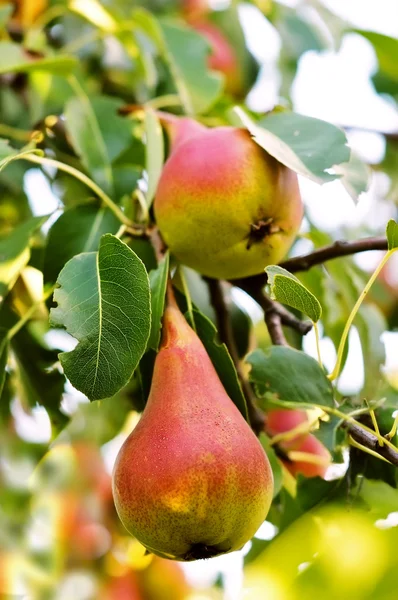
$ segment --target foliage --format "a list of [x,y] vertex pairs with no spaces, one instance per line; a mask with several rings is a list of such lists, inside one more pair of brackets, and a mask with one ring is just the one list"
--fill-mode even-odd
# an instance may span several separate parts
[[[318,1],[304,2],[296,11],[275,0],[250,0],[258,18],[266,17],[281,38],[279,102],[268,114],[255,113],[248,97],[260,70],[241,27],[242,3],[236,0],[214,11],[205,0],[132,1],[66,0],[0,0],[0,452],[0,594],[30,593],[34,598],[167,598],[159,582],[170,581],[170,598],[188,598],[192,592],[177,565],[145,555],[142,547],[122,530],[113,507],[107,466],[114,447],[133,428],[146,401],[160,339],[167,281],[171,273],[181,308],[202,341],[231,399],[259,436],[275,473],[274,501],[267,520],[273,532],[267,540],[261,531],[245,549],[244,598],[326,598],[391,599],[397,584],[395,514],[398,510],[398,455],[394,411],[398,411],[398,374],[383,368],[386,352],[380,337],[397,329],[398,289],[394,269],[398,239],[396,202],[398,151],[395,133],[383,133],[387,150],[381,164],[367,164],[346,142],[350,129],[295,112],[291,93],[300,60],[306,52],[324,52],[327,36],[338,47],[346,34],[358,34],[373,47],[378,64],[373,80],[376,91],[398,108],[398,41],[380,33],[356,29]],[[161,111],[193,117],[207,126],[232,125],[246,128],[260,147],[305,179],[320,185],[332,183],[348,190],[347,203],[361,201],[373,178],[384,174],[390,185],[377,200],[389,209],[383,228],[370,224],[320,231],[308,210],[301,238],[283,263],[266,267],[266,274],[230,282],[214,282],[181,265],[161,246],[152,207],[169,144],[161,125]],[[286,435],[267,436],[265,413],[274,407],[307,409],[309,420],[296,434],[314,434],[334,456],[330,480],[291,476]],[[352,324],[359,334],[365,374],[361,388],[347,394],[339,376],[353,351]],[[199,27],[204,22],[218,29],[235,58],[234,72],[208,60],[218,49]],[[364,250],[386,250],[380,265],[369,275],[351,255]],[[313,358],[303,335],[312,325],[315,340]],[[258,303],[254,314],[242,298],[242,289]],[[337,359],[333,366],[322,352],[329,342]],[[209,598],[221,598],[220,586],[203,593]],[[295,262],[301,247],[309,248],[310,256]],[[85,583],[75,574],[86,568]],[[332,205],[321,208],[327,214],[334,212]],[[43,521],[49,535],[42,541]]]

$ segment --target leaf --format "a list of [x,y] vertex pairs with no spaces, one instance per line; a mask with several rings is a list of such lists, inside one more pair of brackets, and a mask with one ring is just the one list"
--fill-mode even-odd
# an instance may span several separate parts
[[327,169],[332,169],[334,165],[347,162],[350,157],[350,151],[345,134],[342,130],[331,124],[321,120],[293,113],[283,112],[269,115],[256,124],[250,118],[240,107],[234,107],[234,114],[253,136],[254,141],[280,162],[299,174],[321,184],[336,179],[338,175],[326,172]]
[[357,154],[352,151],[348,162],[339,164],[334,166],[334,170],[337,174],[342,176],[341,181],[346,190],[354,201],[357,201],[360,195],[369,189],[371,173],[370,168],[359,158]]
[[64,426],[68,419],[64,413],[59,410],[64,390],[65,378],[57,366],[57,352],[46,345],[42,336],[35,334],[33,329],[26,326],[12,338],[11,347],[16,359],[16,387],[18,395],[26,405],[33,407],[37,404],[44,406],[50,417],[53,424],[58,432]]
[[158,268],[150,272],[149,276],[151,291],[151,296],[152,318],[150,335],[147,346],[147,349],[152,349],[157,351],[159,345],[161,333],[161,321],[164,309],[165,299],[169,270],[169,253],[167,253],[160,263]]
[[185,27],[162,21],[160,25],[164,36],[164,53],[185,111],[189,115],[206,112],[212,106],[219,96],[222,89],[222,80],[220,75],[207,70],[207,59],[209,52],[209,46],[202,36],[194,31]]
[[247,355],[246,362],[252,367],[248,378],[255,384],[258,395],[262,398],[268,397],[274,401],[294,407],[298,404],[313,406],[333,406],[333,388],[319,364],[311,357],[303,352],[284,346],[271,346],[267,352],[258,349]]
[[268,437],[265,433],[260,433],[259,440],[269,460],[271,466],[274,479],[273,498],[275,498],[279,493],[282,487],[283,479],[283,473],[281,464],[279,460],[276,455],[274,448],[270,445],[270,441]]
[[8,347],[7,330],[0,328],[0,398],[1,398],[5,381],[6,375],[6,368],[8,357]]
[[371,480],[364,477],[358,481],[358,493],[360,497],[367,505],[372,512],[382,513],[386,518],[389,513],[397,511],[398,503],[398,490],[392,487],[383,481],[377,480]]
[[322,309],[320,304],[316,297],[291,273],[281,267],[272,265],[265,268],[268,277],[268,281],[271,291],[271,298],[294,308],[309,316],[313,322],[317,322],[320,318],[322,314]]
[[73,351],[61,353],[59,356],[66,375],[74,386],[93,400],[109,397],[117,393],[129,380],[145,350],[150,331],[150,296],[148,275],[142,262],[128,246],[109,233],[101,237],[98,254],[93,252],[80,254],[69,261],[62,270],[58,278],[59,288],[55,290],[54,298],[59,307],[51,309],[51,321],[56,326],[63,326],[80,342]]
[[193,311],[196,330],[217,372],[228,395],[248,422],[248,416],[246,402],[238,378],[234,364],[225,344],[221,344],[216,341],[217,330],[211,321],[195,308]]
[[69,9],[84,17],[97,28],[107,33],[115,33],[118,27],[116,22],[108,11],[96,0],[69,0]]
[[398,64],[397,60],[398,52],[398,39],[387,36],[376,32],[357,29],[354,31],[364,37],[371,42],[376,53],[379,65],[380,71],[391,79],[398,81]]
[[97,251],[101,236],[107,233],[116,233],[121,223],[108,208],[101,207],[96,203],[87,203],[70,208],[63,213],[52,226],[48,235],[44,261],[44,282],[55,282],[59,273],[68,260],[81,253]]
[[81,90],[79,96],[71,98],[65,105],[66,128],[79,155],[83,164],[94,180],[107,194],[114,195],[114,178],[111,164],[128,146],[132,140],[132,124],[117,114],[117,110],[123,103],[119,100],[103,96],[90,98]]
[[162,171],[164,159],[164,145],[162,128],[161,128],[159,120],[154,111],[148,109],[145,112],[145,129],[146,143],[145,147],[146,151],[146,169],[148,180],[148,187],[146,195],[147,206],[150,207],[154,198],[160,176]]
[[398,248],[398,223],[391,219],[388,223],[387,226],[386,230],[386,234],[388,242],[388,249],[391,250]]
[[61,54],[45,56],[39,58],[26,50],[20,45],[16,43],[7,41],[0,41],[0,75],[8,73],[22,72],[26,73],[34,71],[44,71],[66,76],[74,70],[78,63],[75,57]]
[[9,145],[9,140],[0,138],[0,165],[2,164],[3,160],[4,159],[14,155],[18,152],[17,151]]
[[15,228],[11,233],[4,237],[0,238],[0,306],[8,292],[13,286],[21,271],[27,264],[30,258],[30,241],[33,234],[47,221],[48,216],[33,217]]

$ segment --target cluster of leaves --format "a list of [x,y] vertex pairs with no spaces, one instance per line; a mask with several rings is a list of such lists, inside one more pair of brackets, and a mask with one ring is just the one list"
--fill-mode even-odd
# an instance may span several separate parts
[[[0,2],[0,195],[0,428],[13,431],[16,403],[26,411],[41,405],[51,420],[53,439],[63,430],[73,438],[83,415],[94,442],[102,445],[118,433],[130,409],[142,410],[148,394],[155,354],[158,348],[170,256],[158,262],[151,238],[154,225],[151,207],[167,149],[155,109],[165,109],[192,116],[210,124],[233,124],[246,127],[260,146],[299,174],[320,184],[339,179],[354,200],[368,188],[370,169],[348,147],[344,131],[330,123],[302,116],[280,107],[265,116],[250,112],[241,100],[255,80],[246,81],[244,93],[238,98],[226,93],[224,76],[208,69],[209,43],[184,20],[180,2],[147,3],[64,0],[38,3],[38,13],[15,13],[13,3]],[[315,432],[339,462],[348,437],[340,426],[347,414],[361,415],[366,426],[369,406],[374,409],[382,436],[392,428],[392,412],[398,408],[398,394],[380,372],[386,356],[379,336],[397,325],[396,289],[376,281],[370,301],[362,305],[354,321],[360,335],[365,371],[364,387],[348,399],[328,379],[323,368],[302,350],[302,339],[290,330],[286,332],[292,348],[272,346],[264,324],[254,324],[229,287],[233,330],[240,358],[245,357],[260,406],[266,410],[273,405],[314,407],[328,415]],[[368,276],[347,256],[294,276],[276,266],[267,270],[271,291],[275,298],[317,322],[338,350],[350,311],[365,287]],[[352,449],[349,471],[336,482],[299,480],[294,491],[284,485],[281,466],[265,434],[262,439],[275,473],[275,501],[269,518],[280,530],[320,502],[348,498],[367,503],[371,480],[359,489],[358,476],[381,480],[397,488],[396,468],[374,457]],[[198,274],[180,265],[174,280],[182,307],[187,309],[230,397],[247,418],[247,406],[231,355],[217,337],[217,321],[206,284]],[[303,52],[327,48],[324,38],[306,11],[295,11],[275,2],[254,2],[275,26],[283,41],[280,58],[281,100],[290,104],[290,88]],[[397,41],[371,32],[355,30],[374,45],[380,67],[373,80],[377,90],[396,102],[398,96]],[[236,46],[242,65],[255,63],[246,47],[238,16],[239,1],[209,16]],[[344,34],[353,29],[315,0],[311,4],[338,46]],[[388,137],[384,163],[372,167],[390,175],[389,199],[395,201],[398,148],[393,137]],[[52,212],[43,215],[41,190],[34,198],[29,183],[35,178],[57,200]],[[72,415],[67,402],[67,380],[94,404],[83,404]],[[330,236],[309,224],[307,238],[315,248],[334,242]],[[66,338],[48,334],[61,325],[78,342],[73,349],[58,353]],[[397,246],[396,226],[392,223],[387,233],[391,254]],[[248,561],[269,543],[257,540]],[[341,345],[341,367],[347,356],[347,345]],[[37,444],[34,451],[39,459],[46,447]],[[374,231],[355,231],[358,236]]]

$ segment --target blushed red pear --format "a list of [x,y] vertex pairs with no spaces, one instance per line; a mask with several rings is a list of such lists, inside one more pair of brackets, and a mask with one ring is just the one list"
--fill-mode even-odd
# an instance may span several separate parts
[[279,263],[287,253],[297,234],[303,215],[303,206],[295,173],[280,163],[258,145],[247,130],[233,127],[216,127],[210,130],[188,118],[181,119],[163,114],[161,118],[172,139],[171,153],[164,166],[159,182],[154,204],[155,215],[160,231],[171,251],[181,262],[207,276],[222,279],[237,279],[261,273],[267,265]]
[[185,561],[207,558],[240,549],[255,533],[267,515],[273,495],[273,477],[269,462],[260,443],[239,411],[228,396],[201,341],[188,324],[176,305],[169,305],[164,314],[162,343],[156,359],[151,389],[147,404],[141,419],[122,447],[117,458],[113,476],[114,499],[119,516],[124,525],[150,552],[171,559]]

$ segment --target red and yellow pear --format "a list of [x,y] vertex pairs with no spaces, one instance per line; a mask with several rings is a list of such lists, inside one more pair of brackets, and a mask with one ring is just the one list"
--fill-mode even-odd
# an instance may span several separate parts
[[[290,457],[298,456],[301,458],[294,458],[284,461],[286,467],[292,475],[296,476],[301,474],[307,477],[324,477],[331,462],[331,455],[325,446],[313,435],[304,430],[296,435],[285,440],[281,440],[278,445]],[[305,410],[295,409],[272,409],[267,414],[266,432],[270,435],[274,436],[292,431],[302,425],[309,424],[308,414]]]
[[261,273],[266,265],[279,263],[287,253],[295,238],[302,220],[303,208],[296,174],[262,149],[252,138],[247,130],[234,127],[217,127],[209,129],[188,118],[180,118],[163,114],[161,118],[171,138],[171,153],[165,164],[159,181],[154,204],[155,216],[161,233],[171,251],[181,262],[207,276],[222,279],[237,279]]
[[188,324],[171,296],[164,314],[162,342],[156,359],[150,395],[141,419],[120,450],[113,473],[113,489],[115,504],[122,523],[150,552],[166,558],[183,561],[207,558],[239,549],[252,537],[266,517],[272,499],[273,477],[269,462],[260,443],[239,411],[227,394],[200,339]]

